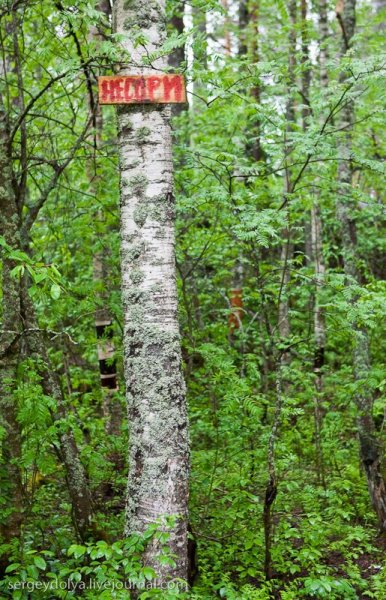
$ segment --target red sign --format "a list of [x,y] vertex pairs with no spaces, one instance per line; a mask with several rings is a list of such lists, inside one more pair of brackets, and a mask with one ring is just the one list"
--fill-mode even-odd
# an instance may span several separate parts
[[123,104],[164,103],[186,103],[186,97],[185,84],[183,75],[169,74],[158,74],[160,75],[126,76],[102,76],[98,78],[99,98],[99,104]]

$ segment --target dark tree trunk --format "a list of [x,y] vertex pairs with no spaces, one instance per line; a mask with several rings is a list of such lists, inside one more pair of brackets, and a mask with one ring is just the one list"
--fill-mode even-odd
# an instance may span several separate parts
[[[180,35],[184,33],[184,22],[183,18],[185,6],[185,1],[178,0],[173,7],[173,15],[170,22],[171,27]],[[174,72],[181,69],[185,63],[186,58],[185,53],[185,46],[180,46],[168,55],[168,65],[173,68]],[[172,115],[178,117],[184,110],[184,106],[181,104],[176,104],[172,106]]]
[[[20,283],[18,278],[10,274],[16,263],[5,256],[2,262],[2,321],[0,337],[0,422],[5,431],[2,454],[3,458],[0,478],[2,494],[6,502],[4,513],[0,521],[0,531],[4,543],[8,543],[12,538],[19,538],[23,520],[23,490],[21,472],[22,439],[18,419],[18,407],[14,392],[17,381],[17,369],[19,360],[22,329],[20,306]],[[19,217],[12,182],[13,175],[12,171],[6,112],[0,95],[0,234],[11,249],[19,247]],[[0,558],[0,570],[4,565],[4,561]]]
[[[193,24],[195,27],[198,34],[195,43],[194,62],[198,65],[198,69],[207,70],[208,59],[207,50],[207,22],[206,13],[203,9],[193,5]],[[194,96],[193,103],[193,107],[194,111],[198,110],[200,105],[200,96],[205,95],[206,85],[203,81],[196,77],[193,82],[193,92]]]
[[[357,418],[361,460],[365,470],[370,497],[377,516],[381,531],[386,531],[386,490],[382,472],[382,462],[381,445],[377,437],[372,413],[373,405],[373,398],[371,390],[366,383],[370,370],[370,357],[368,331],[363,327],[354,321],[353,326],[353,363],[354,375],[357,385],[357,390],[354,397],[358,414]],[[346,160],[339,162],[338,170],[338,180],[341,187],[341,192],[338,196],[337,209],[337,216],[340,223],[342,240],[342,252],[347,286],[360,284],[361,276],[357,263],[357,246],[356,225],[353,208],[354,198],[348,196],[347,190],[352,184],[352,174],[350,162]],[[338,4],[337,15],[342,31],[342,56],[348,51],[352,43],[352,38],[355,32],[356,6],[356,0],[347,0]],[[351,130],[354,114],[353,102],[347,102],[342,110],[341,125],[344,130],[340,143],[340,154],[345,155],[352,147]],[[351,302],[355,302],[359,299],[354,296]]]
[[238,53],[240,57],[246,55],[248,50],[247,41],[247,29],[249,21],[248,0],[239,0],[239,40]]
[[35,358],[38,371],[41,377],[41,383],[44,393],[56,401],[56,411],[51,414],[55,422],[60,420],[63,424],[59,428],[58,436],[59,440],[58,456],[64,466],[67,486],[72,506],[72,518],[75,529],[80,539],[85,540],[90,537],[93,532],[92,527],[92,501],[86,473],[81,461],[78,447],[72,430],[65,423],[68,419],[69,409],[65,400],[59,377],[50,363],[46,349],[46,341],[43,336],[43,332],[39,329],[33,305],[28,292],[29,279],[26,275],[22,280],[20,305],[23,324],[26,349],[29,356]]

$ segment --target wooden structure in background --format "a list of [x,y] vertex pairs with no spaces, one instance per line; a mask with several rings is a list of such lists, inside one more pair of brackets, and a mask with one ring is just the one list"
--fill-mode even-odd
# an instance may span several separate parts
[[230,332],[231,334],[235,329],[239,329],[242,321],[243,313],[243,306],[242,289],[231,289],[229,295],[231,310],[228,321]]

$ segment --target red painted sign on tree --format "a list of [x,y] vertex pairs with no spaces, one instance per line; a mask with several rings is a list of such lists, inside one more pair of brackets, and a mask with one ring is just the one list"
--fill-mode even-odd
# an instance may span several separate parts
[[158,74],[160,75],[124,76],[102,76],[98,78],[99,96],[99,100],[100,104],[122,104],[165,103],[186,103],[186,94],[184,78],[182,75],[170,74]]

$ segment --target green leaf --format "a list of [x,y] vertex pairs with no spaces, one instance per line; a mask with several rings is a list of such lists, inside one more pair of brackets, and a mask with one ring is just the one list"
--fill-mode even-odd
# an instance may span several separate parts
[[153,569],[149,567],[144,567],[142,570],[143,573],[146,579],[150,581],[156,577],[156,573],[155,573],[154,569]]
[[26,569],[28,575],[31,579],[36,580],[39,578],[39,572],[36,566],[34,565],[28,565]]
[[13,571],[15,571],[20,567],[20,563],[12,563],[6,568],[5,573],[9,573]]
[[61,289],[59,285],[57,284],[52,284],[50,291],[51,296],[54,300],[58,300],[61,294]]
[[37,567],[41,570],[45,570],[47,565],[46,566],[46,561],[40,556],[35,556],[34,558],[34,562]]
[[78,545],[74,544],[73,546],[72,544],[68,550],[68,556],[69,556],[73,555],[75,558],[79,558],[85,554],[87,550],[86,546]]

